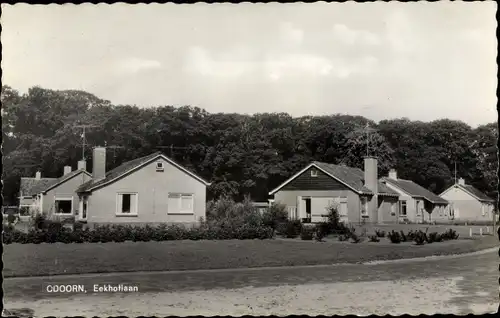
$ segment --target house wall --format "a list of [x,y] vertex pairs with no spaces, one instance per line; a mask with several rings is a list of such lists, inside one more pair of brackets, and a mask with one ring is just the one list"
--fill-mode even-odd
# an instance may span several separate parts
[[[379,218],[378,223],[397,223],[398,207],[398,197],[379,196],[378,201],[378,212]],[[393,216],[391,213],[391,207],[393,203],[395,205],[394,214]]]
[[[275,193],[274,198],[275,202],[283,204],[288,207],[297,208],[297,212],[300,216],[300,206],[298,206],[298,197],[323,197],[338,198],[343,197],[347,198],[348,222],[360,222],[360,199],[358,194],[351,190],[292,190],[288,191],[279,191]],[[320,211],[312,211],[312,214],[327,213]],[[314,209],[313,204],[310,208]]]
[[79,200],[77,193],[75,192],[78,187],[87,181],[92,180],[90,176],[84,173],[79,174],[50,190],[43,196],[42,204],[43,204],[42,210],[49,215],[56,213],[55,208],[55,201],[56,197],[73,197],[73,204],[72,208],[73,212],[73,216],[77,214],[79,205],[78,206]]
[[[415,199],[397,187],[387,182],[386,185],[393,190],[399,193],[399,198],[400,204],[399,202],[397,210],[399,217],[399,218],[398,222],[402,223],[404,223],[406,218],[409,222],[416,222],[422,218],[420,216],[417,220],[416,210]],[[402,202],[404,201],[406,202],[407,210],[407,215],[405,216],[401,215],[401,202]]]
[[[493,207],[493,203],[483,203],[468,193],[457,187],[454,187],[440,196],[450,202],[450,206],[455,212],[454,217],[450,217],[449,212],[445,215],[437,216],[436,221],[443,221],[451,220],[458,221],[490,221],[493,217],[491,211]],[[485,215],[482,215],[481,205],[485,204]]]
[[[95,190],[88,196],[87,211],[87,223],[156,223],[160,222],[171,223],[197,223],[200,217],[206,218],[206,186],[185,172],[172,165],[163,159],[159,159],[164,163],[164,172],[156,171],[156,160],[138,170],[110,184]],[[194,194],[194,214],[184,215],[175,215],[167,214],[168,208],[168,192]],[[138,193],[138,211],[137,216],[116,216],[117,202],[117,195],[121,192]]]

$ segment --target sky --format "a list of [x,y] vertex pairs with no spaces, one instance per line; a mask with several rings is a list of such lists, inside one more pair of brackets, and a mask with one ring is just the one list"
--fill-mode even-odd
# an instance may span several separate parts
[[258,113],[263,112],[285,112],[295,116],[342,113],[361,115],[374,120],[407,117],[413,120],[429,121],[444,118],[461,120],[473,126],[497,121],[496,98],[497,76],[496,2],[457,2],[441,1],[436,3],[422,2],[325,3],[257,4],[204,4],[182,5],[170,4],[130,5],[126,4],[2,5],[2,82],[24,93],[34,85],[52,89],[77,89],[87,91],[114,104],[127,104],[145,107],[164,105],[192,105],[214,112]]

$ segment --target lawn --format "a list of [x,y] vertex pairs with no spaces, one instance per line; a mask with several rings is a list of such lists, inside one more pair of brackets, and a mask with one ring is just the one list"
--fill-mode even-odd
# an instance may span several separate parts
[[68,274],[119,272],[183,270],[235,268],[250,267],[307,265],[351,263],[379,260],[409,258],[470,252],[498,245],[498,239],[493,235],[477,240],[459,240],[416,246],[411,243],[393,244],[367,243],[323,242],[280,239],[270,240],[189,241],[139,242],[70,244],[15,244],[5,245],[3,257],[4,266],[3,277],[13,277]]

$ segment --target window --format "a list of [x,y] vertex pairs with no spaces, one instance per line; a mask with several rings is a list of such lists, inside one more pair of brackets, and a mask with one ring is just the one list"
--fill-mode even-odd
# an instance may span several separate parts
[[168,197],[168,214],[194,214],[194,202],[192,194],[182,194],[170,193]]
[[406,201],[402,201],[400,202],[401,206],[400,210],[401,212],[401,216],[407,216],[407,205]]
[[84,220],[87,216],[87,197],[85,197],[83,198],[82,213],[82,217]]
[[416,215],[419,216],[421,215],[421,211],[419,205],[420,201],[417,201],[415,202],[416,206]]
[[138,197],[137,193],[118,193],[117,198],[117,208],[116,215],[131,216],[136,216],[138,212]]
[[55,199],[54,206],[54,214],[72,214],[73,210],[73,199],[72,197],[64,198],[60,198],[56,197]]
[[485,216],[486,212],[485,205],[483,202],[481,205],[481,215],[484,216]]
[[361,197],[361,215],[363,216],[367,216],[368,214],[368,199],[365,197]]
[[317,177],[318,175],[317,170],[313,169],[311,171],[311,177]]
[[164,167],[163,162],[159,161],[160,162],[156,162],[156,171],[164,171]]
[[391,203],[391,207],[390,212],[391,212],[391,216],[395,216],[396,214],[396,205],[395,203]]

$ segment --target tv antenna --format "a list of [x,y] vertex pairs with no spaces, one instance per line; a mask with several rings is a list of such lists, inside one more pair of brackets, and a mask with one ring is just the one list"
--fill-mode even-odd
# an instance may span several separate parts
[[100,127],[96,125],[84,124],[80,124],[82,125],[77,125],[73,127],[78,128],[82,128],[82,132],[81,136],[82,140],[82,160],[85,160],[85,154],[86,136],[86,128],[91,128]]

